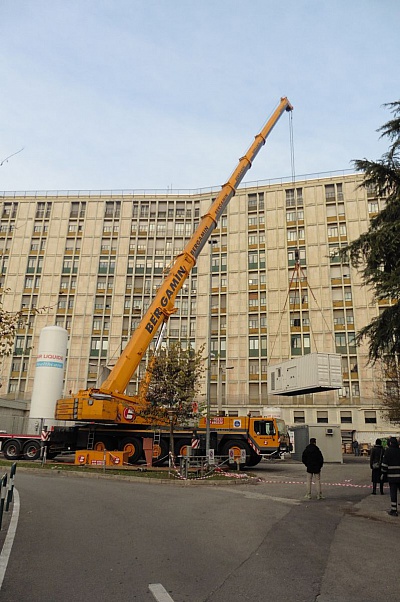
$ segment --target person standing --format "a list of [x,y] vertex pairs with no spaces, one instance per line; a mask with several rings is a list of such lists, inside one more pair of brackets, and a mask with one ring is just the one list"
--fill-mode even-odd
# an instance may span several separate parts
[[355,456],[359,456],[359,444],[357,440],[355,439],[354,439],[352,444],[354,453]]
[[307,470],[307,488],[305,498],[307,499],[311,499],[312,476],[314,476],[317,490],[317,499],[319,500],[324,499],[321,489],[321,470],[323,466],[324,460],[321,450],[317,447],[315,438],[310,438],[310,442],[303,451],[302,457],[302,461]]
[[384,485],[384,481],[381,478],[381,468],[383,456],[382,440],[377,438],[374,446],[371,451],[370,458],[370,467],[372,471],[371,477],[373,488],[372,494],[376,495],[377,484],[379,483],[380,487],[380,494],[383,495],[384,493],[383,489]]
[[381,478],[382,482],[386,474],[389,485],[391,504],[391,509],[387,512],[391,516],[398,516],[397,505],[397,493],[400,488],[400,450],[398,440],[394,437],[390,437],[389,444],[384,454],[381,469],[382,473]]

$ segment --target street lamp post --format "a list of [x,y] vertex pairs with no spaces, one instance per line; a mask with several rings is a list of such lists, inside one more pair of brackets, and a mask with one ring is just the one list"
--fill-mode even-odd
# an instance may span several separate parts
[[215,239],[210,239],[208,242],[210,246],[210,255],[209,278],[209,303],[208,310],[209,314],[208,325],[208,347],[207,370],[206,410],[206,454],[209,458],[210,444],[210,430],[211,408],[211,340],[212,318],[212,260],[213,256],[212,251],[212,247],[219,242]]

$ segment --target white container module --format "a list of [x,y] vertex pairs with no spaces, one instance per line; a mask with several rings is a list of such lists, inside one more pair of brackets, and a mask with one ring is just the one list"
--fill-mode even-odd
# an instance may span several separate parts
[[342,379],[341,357],[339,354],[323,353],[314,353],[285,361],[268,367],[268,394],[275,395],[284,395],[289,396],[333,390],[342,388],[343,384]]

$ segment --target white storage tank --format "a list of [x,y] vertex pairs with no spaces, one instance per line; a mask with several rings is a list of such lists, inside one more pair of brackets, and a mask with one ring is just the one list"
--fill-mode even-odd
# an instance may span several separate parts
[[277,364],[268,367],[268,394],[275,395],[291,396],[340,389],[343,387],[342,377],[341,356],[338,354],[326,353],[313,353],[296,358]]
[[49,326],[43,328],[40,334],[34,381],[32,394],[30,414],[30,422],[45,419],[47,425],[49,425],[49,420],[54,420],[56,401],[62,397],[63,389],[63,383],[67,350],[68,334],[66,330],[57,326]]

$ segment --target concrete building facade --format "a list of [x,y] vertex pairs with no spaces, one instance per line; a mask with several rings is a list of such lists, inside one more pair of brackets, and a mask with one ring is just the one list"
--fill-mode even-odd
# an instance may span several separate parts
[[[289,425],[308,424],[340,424],[344,441],[349,441],[355,431],[359,442],[371,443],[378,436],[395,432],[395,426],[385,423],[381,415],[378,393],[383,384],[379,369],[368,366],[366,346],[355,346],[355,333],[374,318],[385,304],[377,304],[355,270],[339,261],[333,252],[368,229],[369,220],[382,208],[384,200],[377,197],[374,190],[360,189],[361,175],[348,172],[336,172],[284,181],[258,182],[242,185],[228,207],[178,297],[176,314],[170,318],[165,340],[179,340],[198,349],[203,343],[212,355],[210,381],[212,410],[234,415],[244,413],[262,414],[275,407]],[[6,400],[25,400],[28,408],[33,385],[36,352],[41,329],[52,324],[68,329],[69,338],[65,377],[65,393],[101,383],[106,367],[112,367],[163,279],[163,274],[190,237],[197,223],[216,196],[216,189],[184,192],[116,191],[2,193],[0,216],[0,286],[3,291],[3,309],[12,312],[22,310],[27,318],[21,321],[12,355],[1,361],[1,396]],[[290,397],[267,396],[267,365],[310,352],[337,352],[342,356],[343,390]],[[134,394],[146,367],[144,361],[126,391]]]

